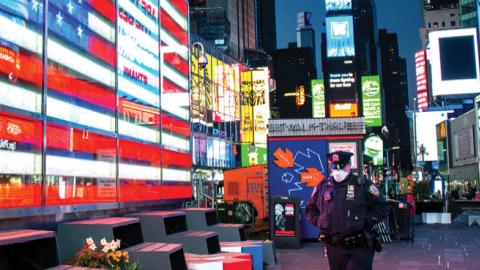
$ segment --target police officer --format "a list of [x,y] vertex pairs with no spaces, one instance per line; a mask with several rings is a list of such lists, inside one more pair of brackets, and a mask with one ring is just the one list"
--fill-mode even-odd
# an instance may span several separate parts
[[331,176],[316,187],[306,207],[306,216],[309,221],[321,229],[320,240],[324,241],[326,246],[330,270],[367,270],[372,268],[376,238],[371,232],[372,226],[385,218],[387,214],[386,201],[382,198],[378,189],[370,182],[356,175],[351,172],[351,159],[352,153],[338,151],[328,154],[328,160]]

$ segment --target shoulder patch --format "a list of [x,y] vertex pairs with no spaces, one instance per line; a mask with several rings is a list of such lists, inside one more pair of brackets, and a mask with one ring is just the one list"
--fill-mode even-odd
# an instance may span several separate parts
[[371,184],[369,187],[369,189],[368,189],[370,193],[377,197],[381,196],[380,195],[380,193],[378,189],[375,185]]

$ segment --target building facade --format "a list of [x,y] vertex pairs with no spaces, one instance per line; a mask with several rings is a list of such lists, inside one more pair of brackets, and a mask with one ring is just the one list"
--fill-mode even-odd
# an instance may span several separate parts
[[[190,21],[190,25],[199,25],[204,24],[205,17],[214,17],[221,25],[221,20],[226,24],[223,32],[225,36],[221,38],[217,35],[217,39],[222,39],[226,41],[228,35],[228,44],[217,44],[210,38],[210,28],[218,28],[221,26],[207,25],[204,29],[193,28],[195,34],[220,47],[225,50],[234,57],[238,59],[245,59],[245,49],[257,49],[257,37],[256,14],[255,0],[234,0],[230,1],[218,0],[190,0],[192,16]],[[224,13],[226,17],[224,21]],[[199,13],[199,15],[193,15]]]
[[43,221],[57,221],[55,214],[65,219],[80,212],[119,212],[133,204],[137,207],[181,202],[191,197],[191,151],[190,144],[188,3],[182,0],[150,1],[147,8],[127,1],[77,1],[66,3],[58,1],[36,1],[32,4],[21,1],[0,2],[0,51],[3,56],[0,61],[0,173],[0,216],[15,218],[44,214]]
[[462,20],[460,7],[459,0],[424,0],[423,16],[424,20],[424,27],[420,29],[420,37],[422,41],[423,47],[426,50],[428,35],[429,31],[462,28]]
[[278,108],[278,116],[281,118],[312,118],[312,113],[311,100],[308,96],[311,90],[311,80],[317,78],[316,64],[313,49],[309,47],[299,48],[294,42],[287,48],[278,50],[274,57],[274,64],[276,87],[275,93],[271,94],[275,103],[272,103],[273,108]]
[[273,56],[277,48],[276,29],[276,18],[275,14],[276,10],[275,5],[275,1],[267,0],[256,0],[257,10],[256,17],[257,25],[256,23],[257,33],[257,48],[266,52],[268,55]]
[[461,23],[462,27],[477,27],[478,25],[478,5],[477,0],[461,0],[460,3]]

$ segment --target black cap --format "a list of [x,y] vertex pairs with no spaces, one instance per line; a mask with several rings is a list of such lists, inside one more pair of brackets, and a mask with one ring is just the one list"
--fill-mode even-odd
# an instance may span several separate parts
[[353,153],[342,151],[334,151],[336,152],[332,152],[327,155],[328,163],[333,165],[337,165],[335,167],[338,169],[340,169],[344,167],[348,164],[351,163],[351,158],[353,155]]

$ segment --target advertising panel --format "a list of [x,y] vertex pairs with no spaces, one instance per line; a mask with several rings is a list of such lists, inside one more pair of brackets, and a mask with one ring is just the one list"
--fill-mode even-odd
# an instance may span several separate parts
[[267,156],[266,147],[259,147],[249,144],[242,144],[241,147],[241,159],[242,167],[257,165],[266,164],[267,158]]
[[421,50],[416,52],[415,56],[416,74],[417,96],[417,108],[421,110],[428,108],[428,85],[427,68],[426,50]]
[[254,143],[266,145],[267,141],[267,124],[270,117],[269,92],[269,73],[268,68],[259,68],[261,69],[254,70],[252,75],[253,85],[253,91],[254,119]]
[[[326,159],[327,150],[326,141],[317,139],[307,140],[298,140],[283,138],[268,141],[268,152],[269,196],[292,196],[297,197],[300,201],[300,212],[303,216],[305,205],[312,193],[314,188],[317,184],[328,176],[328,167]],[[301,230],[303,238],[318,238],[319,233],[319,229],[312,225],[302,217],[301,220]]]
[[372,158],[374,167],[375,166],[380,166],[384,164],[383,153],[384,148],[383,145],[383,141],[380,137],[376,135],[372,135],[365,140],[364,145],[364,155],[368,156],[368,157]]
[[296,103],[297,107],[303,106],[305,103],[305,85],[297,85],[296,90]]
[[331,11],[350,10],[352,9],[352,0],[325,0],[325,4],[326,10],[327,12]]
[[352,16],[337,16],[333,17],[326,17],[327,47],[327,57],[351,57],[355,56],[354,33]]
[[357,143],[355,142],[329,142],[328,145],[328,151],[329,153],[337,151],[341,151],[353,153],[353,155],[351,158],[352,165],[351,168],[353,169],[357,169],[358,167],[357,162],[358,158],[357,151]]
[[340,103],[345,102],[356,102],[356,96],[357,98],[356,91],[356,81],[357,83],[356,74],[352,71],[348,71],[346,72],[338,72],[328,74],[328,93],[330,102]]
[[436,125],[444,121],[448,118],[447,112],[443,111],[437,111],[435,112],[417,112],[415,119],[417,143],[417,160],[422,161],[434,161],[438,160],[438,151],[437,140]]
[[430,60],[432,75],[432,92],[433,96],[442,96],[480,93],[480,80],[478,50],[477,37],[477,32],[476,28],[464,28],[451,30],[433,31],[429,33],[430,55]]
[[358,110],[358,104],[356,103],[333,103],[335,104],[330,104],[329,107],[330,117],[356,117],[359,115]]
[[326,117],[325,104],[325,92],[324,81],[322,80],[312,80],[311,82],[312,96],[312,112],[313,118],[324,118]]
[[381,95],[380,80],[379,76],[363,76],[361,80],[362,82],[362,94],[363,110],[363,114],[365,121],[367,127],[378,127],[382,126],[382,118]]
[[317,119],[313,118],[309,119],[273,119],[269,120],[269,137],[300,136],[323,136],[354,135],[363,135],[366,131],[364,118],[359,117],[357,118],[329,118]]
[[459,162],[470,159],[475,157],[474,138],[473,133],[474,129],[471,125],[470,127],[464,128],[453,133],[453,144],[454,142],[453,151],[453,156],[454,162]]
[[[475,97],[475,131],[476,141],[477,157],[480,157],[480,95]],[[479,1],[479,6],[480,4],[480,0]]]
[[253,92],[252,71],[249,70],[241,72],[241,143],[254,143],[253,134],[254,136],[253,127],[254,129],[253,118],[254,113],[253,108]]
[[274,232],[275,236],[286,237],[291,237],[295,236],[295,204],[288,202],[276,202],[274,206],[273,206],[275,211],[274,216],[275,221],[274,224]]

